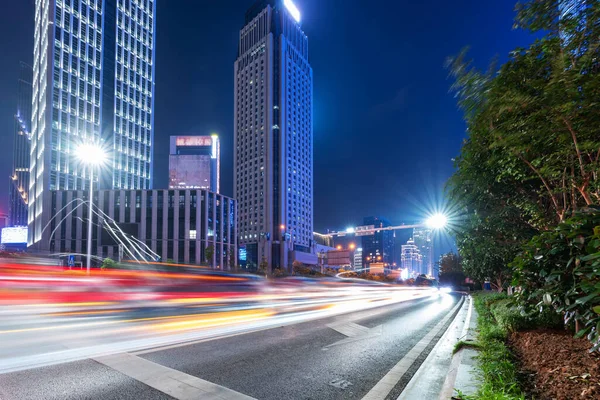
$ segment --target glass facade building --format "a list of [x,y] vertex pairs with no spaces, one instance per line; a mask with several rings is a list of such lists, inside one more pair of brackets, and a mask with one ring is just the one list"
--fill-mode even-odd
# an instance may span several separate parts
[[13,168],[9,188],[9,222],[11,226],[27,226],[28,199],[29,181],[30,155],[30,127],[31,121],[32,87],[31,83],[33,72],[31,66],[21,62],[20,65],[20,73],[17,90],[18,90],[17,111],[14,117]]
[[255,264],[264,260],[273,268],[290,268],[291,252],[311,252],[313,242],[313,74],[308,57],[308,40],[300,25],[300,13],[290,0],[261,0],[247,11],[244,26],[240,31],[238,57],[235,63],[234,116],[234,172],[235,176],[234,193],[239,209],[239,244],[246,247],[249,264]]
[[413,235],[412,239],[415,246],[417,246],[422,257],[422,265],[420,273],[425,274],[429,276],[433,276],[435,275],[433,251],[433,232],[431,229],[423,228],[414,228],[413,231]]
[[[382,263],[387,267],[394,268],[395,236],[395,231],[387,230],[385,231],[377,231],[372,235],[366,236],[362,236],[362,264],[363,268],[368,269],[371,263]],[[391,226],[390,222],[384,218],[374,217],[365,217],[362,225],[369,226],[374,226],[375,229],[379,227],[381,228]]]
[[209,136],[171,136],[170,141],[169,170],[169,189],[206,189],[216,193],[220,193],[220,142],[217,135]]
[[29,195],[29,245],[36,245],[43,250],[49,245],[44,228],[49,220],[51,203],[50,192],[56,190],[77,190],[89,187],[89,169],[78,160],[77,148],[82,144],[96,143],[108,153],[109,163],[100,171],[98,183],[102,189],[150,189],[152,185],[152,171],[155,23],[156,0],[35,0],[35,17],[30,176]]

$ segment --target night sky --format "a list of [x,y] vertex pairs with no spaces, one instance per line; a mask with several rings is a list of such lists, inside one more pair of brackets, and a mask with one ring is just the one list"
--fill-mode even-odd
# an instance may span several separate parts
[[[409,223],[420,220],[427,211],[443,204],[443,185],[453,170],[452,160],[458,153],[465,134],[465,125],[449,87],[444,60],[469,45],[472,56],[482,68],[497,54],[503,60],[511,49],[529,44],[531,37],[527,32],[512,30],[514,0],[483,1],[479,0],[397,0],[375,1],[353,0],[294,0],[302,14],[303,28],[309,39],[310,61],[314,70],[315,230],[322,231],[360,224],[364,216],[377,215],[388,218],[392,223]],[[168,140],[170,135],[219,133],[222,141],[222,193],[233,195],[233,64],[236,57],[238,35],[244,21],[244,13],[254,0],[158,0],[155,117],[154,188],[166,188],[168,173]],[[6,212],[11,164],[13,126],[19,61],[32,62],[34,0],[4,1],[0,22],[0,129],[2,136],[0,155],[0,177],[4,175],[5,189],[0,191],[0,211]]]

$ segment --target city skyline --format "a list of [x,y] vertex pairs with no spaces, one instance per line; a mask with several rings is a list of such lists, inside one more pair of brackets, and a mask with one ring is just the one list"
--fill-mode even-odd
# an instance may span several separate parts
[[[443,2],[439,5],[449,17],[459,14],[478,15],[485,10],[484,18],[473,19],[473,26],[454,27],[447,32],[446,42],[440,49],[426,55],[427,63],[417,72],[407,63],[401,69],[412,74],[428,74],[434,79],[418,93],[405,86],[402,78],[383,83],[381,74],[373,75],[355,65],[343,66],[361,37],[351,30],[343,34],[334,28],[344,20],[334,18],[341,12],[349,18],[374,12],[362,3],[347,2],[341,11],[333,5],[309,0],[296,0],[296,4],[302,13],[303,24],[312,36],[323,39],[311,43],[312,62],[317,64],[315,99],[315,230],[324,231],[346,226],[368,214],[386,215],[394,222],[416,221],[424,212],[414,212],[416,204],[439,201],[439,190],[452,168],[451,158],[456,154],[464,133],[462,118],[447,90],[446,72],[442,69],[445,57],[455,53],[466,43],[473,44],[473,56],[484,63],[497,53],[504,54],[515,42],[524,44],[531,39],[522,32],[509,31],[513,15],[511,4],[482,5],[472,1],[459,11]],[[177,116],[178,132],[219,132],[224,150],[233,148],[232,120],[231,69],[222,67],[233,61],[239,34],[240,16],[254,1],[240,0],[227,4],[205,5],[207,12],[182,14],[158,1],[157,6],[162,17],[157,39],[159,50],[157,56],[162,67],[157,74],[157,132],[155,152],[155,187],[168,187],[168,136],[172,131],[172,116]],[[0,87],[12,89],[1,92],[5,102],[15,102],[14,84],[19,60],[31,62],[30,46],[32,42],[33,16],[32,6],[20,2],[8,5],[19,24],[6,20],[2,46],[13,59],[13,65],[3,63],[1,76]],[[383,141],[376,158],[371,151],[361,155],[362,163],[339,162],[349,143],[374,143],[364,141],[364,131],[371,131]],[[373,183],[382,191],[381,199],[370,196],[358,202],[352,194],[362,190],[365,173],[373,170],[361,166],[372,165],[375,160],[384,168],[377,168],[382,172]],[[232,196],[232,153],[223,151],[222,192]],[[412,159],[419,153],[415,148],[423,148],[423,141],[433,144],[427,164]],[[380,68],[387,70],[397,65],[398,58],[383,51]],[[438,112],[434,129],[423,107],[423,96],[429,96],[426,109],[433,105]],[[499,31],[507,38],[496,47],[479,47],[487,38],[495,37]],[[386,39],[380,30],[372,29],[367,32],[371,40],[384,46]],[[395,135],[405,144],[398,148],[392,143],[385,124],[394,124]],[[333,129],[331,116],[338,115],[342,110],[353,118],[337,120]],[[363,129],[375,115],[379,125],[376,131]],[[216,25],[206,22],[215,13],[223,16],[223,22]],[[191,46],[209,51],[212,57],[206,58],[203,52],[188,52],[183,50]],[[188,79],[192,84],[183,88],[176,84],[181,79]],[[392,116],[393,105],[398,106],[400,122]],[[10,165],[0,159],[0,168],[10,173]],[[0,205],[7,211],[7,197],[0,197]],[[417,167],[410,175],[405,175],[406,165]],[[399,5],[387,4],[390,16]],[[406,34],[417,26],[413,23],[405,27]],[[475,41],[469,34],[476,30],[480,35]],[[334,180],[339,183],[333,192],[329,186]],[[349,101],[361,95],[365,102]],[[405,12],[414,12],[416,6],[409,5]],[[400,192],[391,181],[403,184]],[[443,20],[437,29],[445,29],[447,23]],[[414,40],[423,40],[432,34],[427,33]],[[367,79],[372,90],[360,83]],[[337,41],[337,47],[329,46],[329,40]],[[486,19],[488,12],[498,17]],[[17,34],[17,40],[5,40]],[[347,34],[350,40],[338,40]],[[411,134],[417,126],[419,135]],[[437,145],[431,135],[441,140]],[[354,96],[347,96],[350,87]],[[426,186],[419,185],[425,180],[429,182]],[[407,142],[407,134],[414,139]],[[449,137],[438,132],[449,132]]]

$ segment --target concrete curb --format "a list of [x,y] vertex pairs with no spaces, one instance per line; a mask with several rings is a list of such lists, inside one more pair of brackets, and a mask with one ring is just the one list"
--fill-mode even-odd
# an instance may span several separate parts
[[[471,304],[470,297],[467,297],[453,320],[442,336],[399,396],[397,400],[430,399],[435,399],[440,398],[440,394],[444,388],[445,380],[451,367],[452,353],[455,344],[463,337],[468,326],[468,317]],[[451,387],[450,394],[453,391]]]
[[[459,390],[466,395],[475,395],[480,385],[476,364],[476,358],[478,351],[471,348],[463,348],[453,355],[451,364],[442,389],[440,393],[439,400],[445,400],[452,399],[455,394],[455,389]],[[473,299],[469,295],[469,308],[468,317],[466,321],[461,336],[459,340],[475,343],[477,338],[477,319],[478,315],[476,311],[473,307]]]

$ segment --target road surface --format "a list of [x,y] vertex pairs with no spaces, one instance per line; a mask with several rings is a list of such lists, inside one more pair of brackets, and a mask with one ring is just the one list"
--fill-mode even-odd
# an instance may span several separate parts
[[0,400],[49,399],[222,399],[396,399],[451,321],[462,301],[462,296],[420,291],[416,293],[372,286],[355,291],[351,287],[320,292],[291,292],[290,299],[280,293],[272,297],[263,293],[258,300],[237,299],[234,304],[217,300],[158,306],[106,308],[55,310],[51,313],[36,311],[36,318],[25,317],[5,309],[0,321]]

